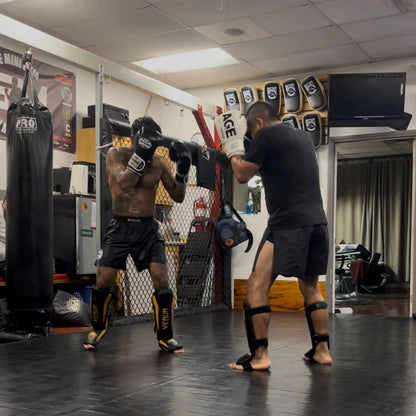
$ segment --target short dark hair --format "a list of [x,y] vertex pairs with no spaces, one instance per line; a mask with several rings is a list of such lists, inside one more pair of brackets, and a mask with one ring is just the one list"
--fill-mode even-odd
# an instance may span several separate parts
[[131,136],[136,136],[137,132],[142,129],[142,127],[150,128],[151,129],[156,131],[161,134],[162,132],[160,127],[153,119],[153,118],[146,116],[142,117],[140,117],[134,120],[134,121],[131,126]]
[[249,108],[246,114],[246,119],[253,119],[260,118],[267,122],[279,120],[275,113],[273,108],[270,104],[265,101],[260,100],[253,103]]

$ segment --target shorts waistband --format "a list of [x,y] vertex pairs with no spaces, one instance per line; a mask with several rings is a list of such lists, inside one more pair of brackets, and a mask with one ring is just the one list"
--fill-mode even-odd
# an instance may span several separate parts
[[154,220],[154,218],[153,216],[145,217],[127,217],[115,215],[113,215],[113,218],[120,221],[132,223],[137,223],[150,222]]

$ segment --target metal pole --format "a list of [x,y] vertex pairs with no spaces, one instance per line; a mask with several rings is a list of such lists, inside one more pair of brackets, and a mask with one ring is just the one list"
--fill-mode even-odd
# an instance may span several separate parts
[[[96,227],[97,249],[97,256],[99,255],[101,248],[101,155],[100,144],[101,140],[100,121],[103,115],[103,74],[104,72],[103,65],[99,64],[99,72],[95,76],[95,150],[95,167],[96,181],[95,185],[96,193]],[[97,271],[98,273],[98,266]]]

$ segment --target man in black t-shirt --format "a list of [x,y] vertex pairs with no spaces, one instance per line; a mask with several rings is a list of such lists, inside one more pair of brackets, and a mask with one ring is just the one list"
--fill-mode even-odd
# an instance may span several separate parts
[[[319,276],[326,273],[328,254],[328,242],[327,221],[323,206],[319,183],[319,174],[315,151],[312,140],[309,134],[279,121],[270,105],[263,101],[257,101],[247,111],[246,118],[234,110],[216,117],[215,125],[230,160],[233,172],[239,183],[247,183],[255,174],[260,173],[264,187],[267,208],[269,215],[268,224],[255,257],[253,268],[247,283],[248,299],[243,302],[246,328],[250,353],[240,357],[235,363],[229,364],[231,368],[243,370],[268,370],[271,364],[268,354],[268,329],[270,320],[269,289],[278,275],[297,277],[300,290],[304,299],[306,316],[313,346],[303,357],[305,361],[322,364],[332,364],[329,352],[328,317],[327,306],[319,290]],[[247,130],[247,136],[252,137],[246,153],[244,147],[244,136]]]

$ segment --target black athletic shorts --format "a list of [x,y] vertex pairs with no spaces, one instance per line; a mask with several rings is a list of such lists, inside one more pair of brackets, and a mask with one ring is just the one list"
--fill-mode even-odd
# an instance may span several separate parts
[[326,223],[294,229],[274,230],[267,228],[260,243],[254,260],[253,271],[259,254],[266,240],[274,243],[273,266],[273,278],[282,275],[288,277],[300,277],[322,275],[326,273],[328,259],[329,245],[328,232]]
[[133,218],[114,216],[110,221],[105,233],[103,244],[103,253],[99,263],[100,266],[125,270],[127,257],[130,253],[138,271],[148,268],[149,263],[166,263],[165,247],[164,242],[158,231],[158,225],[153,217]]

